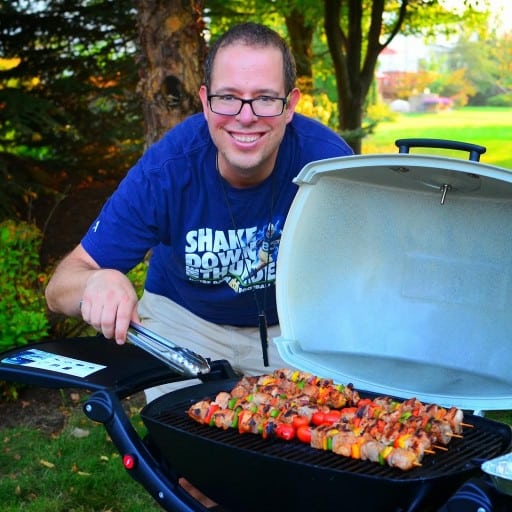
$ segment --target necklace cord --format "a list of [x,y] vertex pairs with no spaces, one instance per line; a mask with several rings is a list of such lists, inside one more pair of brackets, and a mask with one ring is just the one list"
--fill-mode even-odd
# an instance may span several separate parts
[[[267,298],[267,293],[269,286],[265,286],[263,292],[263,303],[261,308],[256,289],[252,289],[253,294],[258,312],[258,325],[262,351],[263,361],[265,367],[269,367],[268,350],[268,328],[266,316]],[[232,226],[235,231],[236,238],[242,252],[242,259],[244,270],[250,274],[246,261],[243,254],[243,247],[238,234],[237,226],[227,193],[219,167],[219,156],[217,151],[216,156],[216,170],[221,186],[225,203],[229,213]],[[266,229],[272,224],[273,217],[275,186],[275,176],[272,172],[272,186],[271,193],[270,216],[269,222]],[[265,267],[265,280],[268,284],[268,261]],[[267,256],[270,258],[270,254]]]

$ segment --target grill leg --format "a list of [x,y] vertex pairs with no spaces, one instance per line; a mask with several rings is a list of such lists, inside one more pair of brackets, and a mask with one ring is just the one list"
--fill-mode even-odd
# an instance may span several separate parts
[[172,480],[152,454],[148,447],[136,432],[126,415],[120,400],[115,393],[107,390],[101,390],[94,393],[84,405],[84,412],[91,420],[102,423],[122,457],[124,465],[129,475],[144,487],[164,510],[171,512],[206,512],[209,511],[182,489],[177,482]]

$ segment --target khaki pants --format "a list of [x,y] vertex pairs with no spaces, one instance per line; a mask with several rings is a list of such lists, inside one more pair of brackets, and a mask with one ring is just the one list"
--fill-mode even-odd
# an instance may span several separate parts
[[[143,325],[174,342],[212,360],[225,359],[230,362],[234,369],[246,375],[259,375],[271,372],[275,369],[289,366],[280,357],[273,339],[280,335],[279,325],[268,327],[268,349],[269,367],[264,367],[259,331],[256,327],[240,327],[215,324],[202,319],[167,298],[145,291],[139,303],[138,310]],[[145,390],[146,398],[149,402],[162,395],[176,389],[199,383],[198,378],[181,382],[165,384]]]

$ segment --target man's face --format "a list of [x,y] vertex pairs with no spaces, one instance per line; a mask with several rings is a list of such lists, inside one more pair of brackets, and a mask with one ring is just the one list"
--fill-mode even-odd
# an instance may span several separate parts
[[250,105],[244,104],[240,113],[234,117],[213,113],[208,105],[207,94],[230,95],[245,99],[252,99],[260,96],[285,97],[282,54],[278,49],[273,47],[251,47],[240,43],[219,49],[214,62],[211,80],[211,88],[208,92],[203,85],[199,93],[212,138],[219,151],[219,165],[223,176],[235,186],[249,186],[259,183],[270,174],[274,166],[279,146],[284,134],[287,123],[291,121],[295,107],[300,95],[298,90],[294,89],[290,94],[288,103],[282,115],[275,117],[259,117],[253,114]]

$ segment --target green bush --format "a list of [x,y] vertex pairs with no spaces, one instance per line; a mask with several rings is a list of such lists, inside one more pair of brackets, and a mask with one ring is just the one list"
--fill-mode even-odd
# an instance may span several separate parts
[[41,272],[39,255],[42,238],[42,233],[35,225],[24,222],[8,220],[0,223],[0,351],[27,344],[32,341],[40,340],[48,335],[49,324],[46,312],[46,304],[43,291],[47,276]]
[[144,285],[146,278],[149,260],[149,253],[146,258],[141,262],[134,267],[127,275],[134,287],[138,297],[140,299],[144,290]]
[[502,94],[491,97],[487,100],[487,105],[491,106],[504,107],[512,107],[512,92]]

